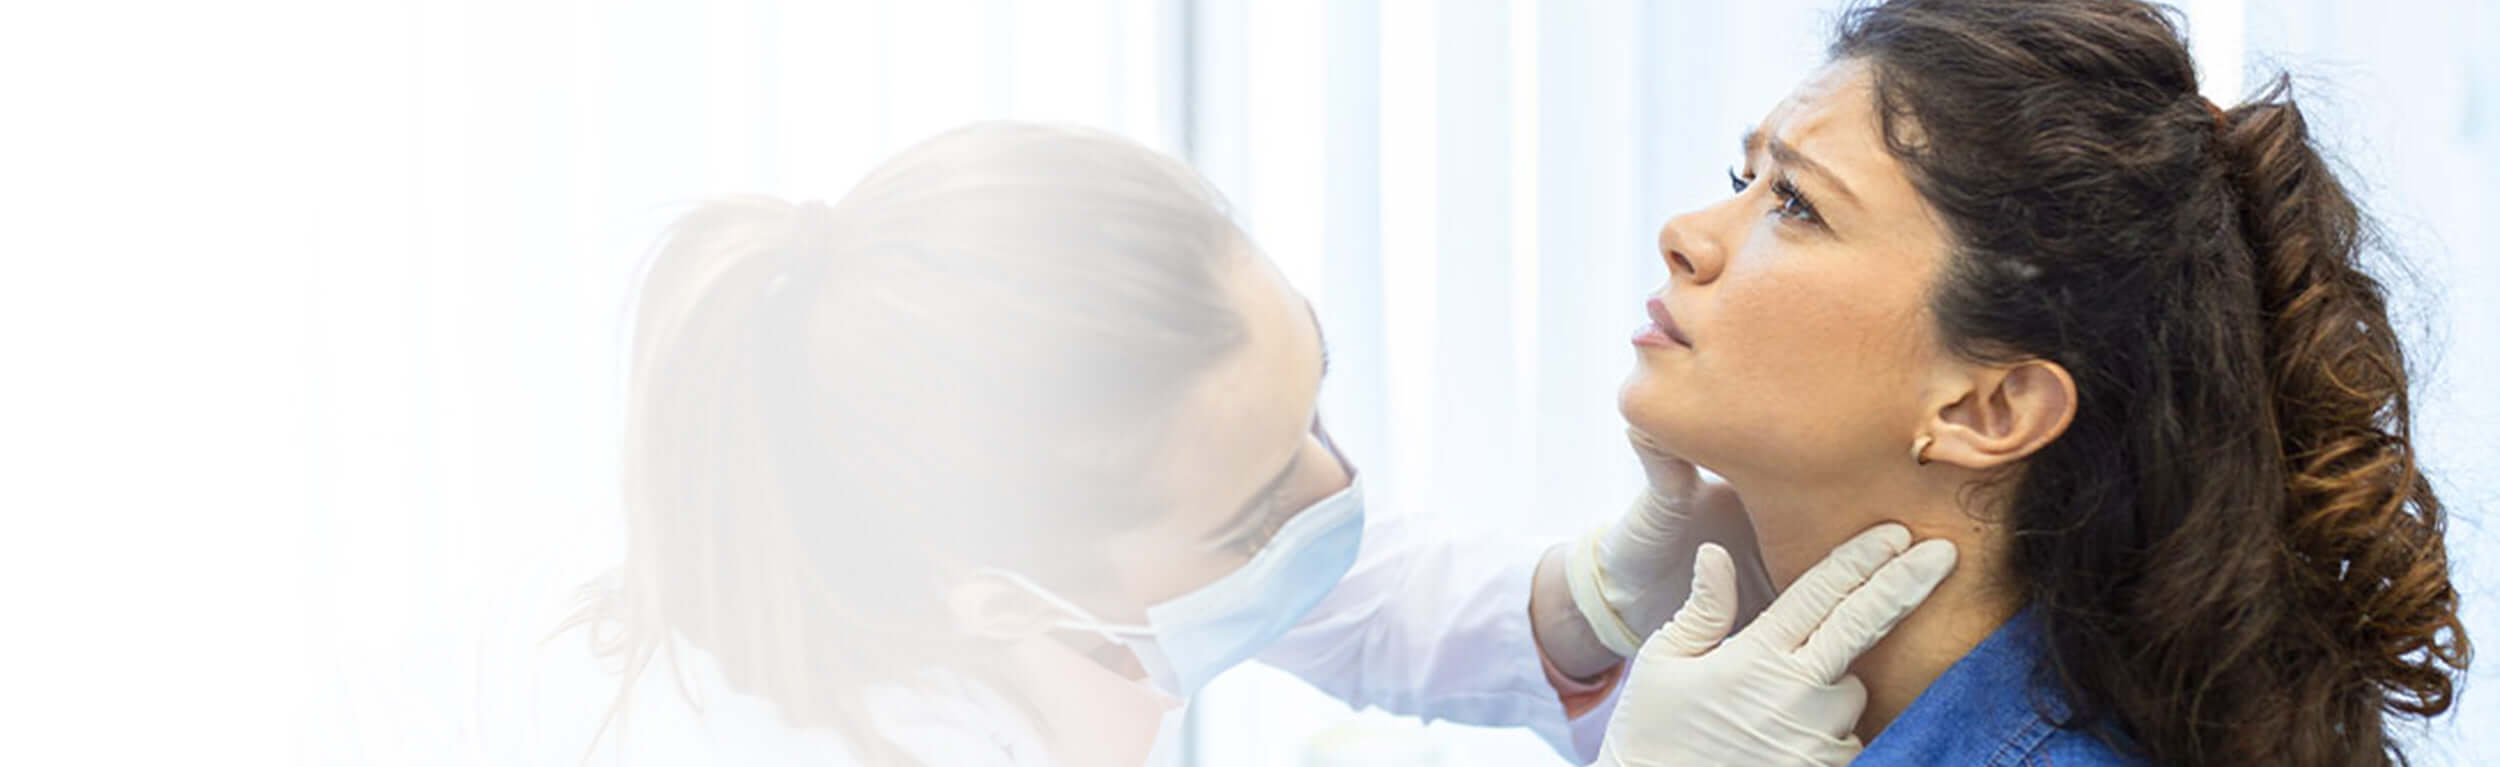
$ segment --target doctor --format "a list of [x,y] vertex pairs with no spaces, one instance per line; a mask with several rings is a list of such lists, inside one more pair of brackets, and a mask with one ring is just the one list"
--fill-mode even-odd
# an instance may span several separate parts
[[885,163],[832,207],[752,199],[711,203],[683,216],[657,251],[637,300],[625,459],[629,552],[612,577],[591,586],[570,622],[621,675],[618,712],[648,710],[653,677],[684,679],[679,698],[744,702],[811,738],[768,749],[731,743],[746,764],[768,750],[807,764],[1126,765],[1166,762],[1180,705],[1218,672],[1255,658],[1285,669],[1350,704],[1472,724],[1530,727],[1572,761],[1629,764],[1845,764],[1864,693],[1844,669],[1952,567],[1952,550],[1883,525],[1846,544],[1773,604],[1739,501],[1652,445],[1640,448],[1650,487],[1620,518],[1569,544],[1457,536],[1432,516],[1365,509],[1361,471],[1335,448],[1316,406],[1327,350],[1312,309],[1226,215],[1217,193],[1185,166],[1121,138],[1065,127],[984,123],[934,138]]

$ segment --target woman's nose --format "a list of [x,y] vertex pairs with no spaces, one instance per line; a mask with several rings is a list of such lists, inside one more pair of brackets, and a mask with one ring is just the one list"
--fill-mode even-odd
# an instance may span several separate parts
[[1670,270],[1670,279],[1681,278],[1697,283],[1707,283],[1717,279],[1724,265],[1724,251],[1708,227],[1708,209],[1681,214],[1670,219],[1659,232],[1659,249]]

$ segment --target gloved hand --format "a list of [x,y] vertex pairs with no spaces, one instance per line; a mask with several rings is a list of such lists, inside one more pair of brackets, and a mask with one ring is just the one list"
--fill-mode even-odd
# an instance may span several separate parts
[[1735,491],[1722,482],[1703,482],[1693,464],[1671,455],[1636,429],[1627,432],[1649,481],[1646,490],[1619,519],[1593,529],[1566,548],[1563,570],[1572,598],[1600,642],[1619,656],[1631,658],[1646,637],[1667,621],[1689,593],[1695,552],[1704,542],[1716,542],[1733,555],[1737,582],[1731,606],[1740,620],[1759,610],[1769,600],[1770,588],[1749,519]]
[[1952,569],[1957,554],[1949,541],[1930,540],[1911,547],[1907,529],[1886,523],[1857,535],[1803,575],[1746,629],[1722,643],[1734,620],[1732,561],[1716,546],[1703,546],[1696,557],[1691,598],[1642,647],[1627,676],[1596,764],[1603,767],[1695,767],[1705,765],[1844,765],[1863,748],[1852,731],[1864,707],[1867,690],[1846,667],[1919,604]]

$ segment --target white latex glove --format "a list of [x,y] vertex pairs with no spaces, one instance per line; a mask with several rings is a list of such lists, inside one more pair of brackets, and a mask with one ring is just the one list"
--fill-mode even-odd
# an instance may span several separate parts
[[1936,539],[1910,546],[1910,534],[1900,525],[1884,524],[1859,534],[1807,572],[1741,633],[1722,642],[1733,621],[1733,564],[1717,546],[1704,546],[1696,558],[1693,595],[1670,622],[1648,639],[1629,671],[1596,765],[1611,767],[1845,765],[1863,749],[1853,730],[1865,706],[1866,690],[1847,666],[1917,606],[1952,569],[1957,554],[1951,543]]
[[1737,581],[1732,608],[1741,622],[1769,600],[1770,586],[1746,511],[1734,490],[1722,482],[1704,482],[1693,464],[1672,455],[1637,430],[1627,432],[1649,482],[1644,492],[1620,518],[1591,530],[1565,549],[1564,572],[1573,600],[1601,644],[1626,659],[1638,651],[1643,640],[1668,621],[1689,593],[1696,552],[1702,543],[1717,543],[1733,556]]

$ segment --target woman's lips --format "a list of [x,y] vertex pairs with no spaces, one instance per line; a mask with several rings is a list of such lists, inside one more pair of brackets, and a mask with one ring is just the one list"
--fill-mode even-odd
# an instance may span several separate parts
[[1636,330],[1633,344],[1665,348],[1672,347],[1691,348],[1691,342],[1685,337],[1661,299],[1652,296],[1645,304],[1651,322]]

